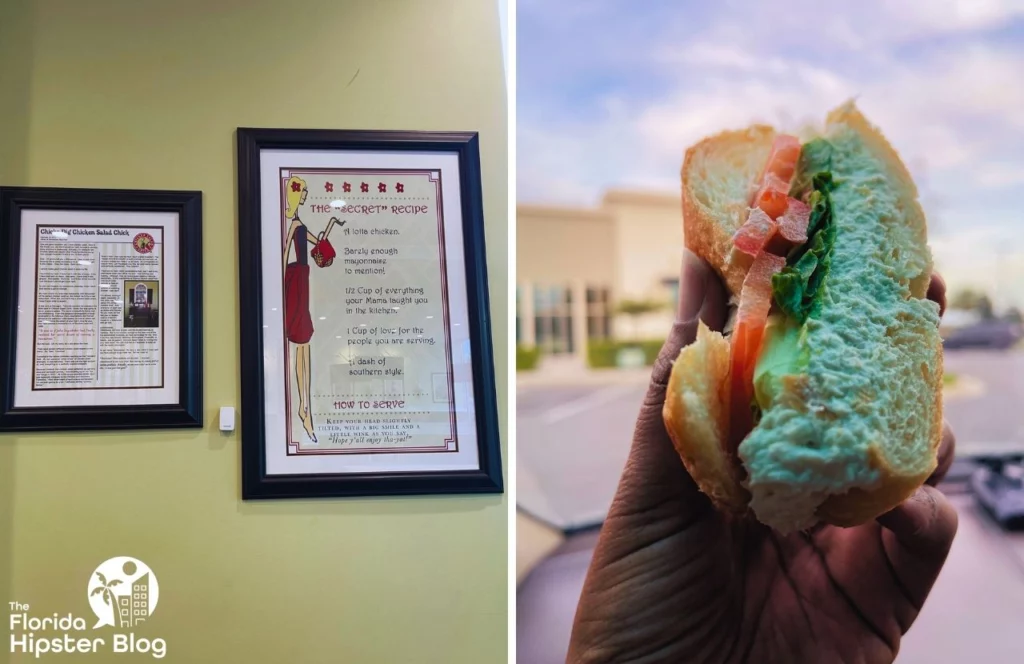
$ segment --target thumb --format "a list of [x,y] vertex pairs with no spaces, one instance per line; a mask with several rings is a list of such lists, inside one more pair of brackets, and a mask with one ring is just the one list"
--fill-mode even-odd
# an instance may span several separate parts
[[707,263],[687,250],[684,255],[680,278],[680,295],[676,321],[654,365],[648,390],[637,421],[632,445],[617,495],[618,499],[633,506],[647,502],[661,502],[666,495],[683,491],[693,491],[695,487],[673,446],[665,428],[663,410],[667,387],[673,364],[681,349],[694,341],[701,319],[712,329],[720,330],[725,323],[727,307],[726,292],[720,280]]
[[663,401],[672,366],[682,348],[692,343],[696,337],[699,321],[703,321],[713,330],[721,330],[725,323],[727,315],[727,294],[720,280],[707,263],[687,249],[684,254],[680,277],[679,300],[675,323],[661,350],[653,368],[647,402],[657,401],[659,408]]
[[926,485],[918,489],[912,496],[895,508],[876,520],[883,526],[882,535],[884,548],[892,564],[894,573],[904,587],[909,599],[920,608],[931,589],[944,564],[957,531],[958,519],[956,511],[943,493],[932,486]]

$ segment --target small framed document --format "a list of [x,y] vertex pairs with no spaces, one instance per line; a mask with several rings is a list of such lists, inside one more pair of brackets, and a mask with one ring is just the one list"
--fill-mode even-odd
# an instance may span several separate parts
[[0,188],[0,259],[4,282],[0,299],[0,431],[123,429],[202,427],[202,265],[201,238],[202,194],[193,192],[33,188]]
[[499,493],[503,490],[489,312],[478,141],[476,133],[457,133],[238,129],[243,491],[244,499],[447,493]]

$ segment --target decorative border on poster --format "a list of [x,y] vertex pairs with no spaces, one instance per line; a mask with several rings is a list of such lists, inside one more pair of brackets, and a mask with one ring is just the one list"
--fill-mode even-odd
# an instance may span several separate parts
[[[54,388],[36,387],[37,354],[38,334],[39,282],[39,249],[40,245],[39,228],[60,228],[59,226],[37,225],[35,241],[37,261],[35,267],[35,278],[33,312],[33,338],[31,391],[35,392],[58,391],[81,391],[118,390],[129,389],[136,390],[163,389],[165,380],[166,367],[165,322],[160,323],[160,381],[158,385],[134,386],[127,388],[123,386],[106,386],[71,388]],[[163,312],[163,286],[165,282],[165,268],[166,258],[161,247],[160,277],[159,282],[160,311]],[[161,242],[156,244],[165,245],[165,226],[133,226],[134,229],[161,230]],[[89,224],[78,224],[77,228],[117,228],[112,226]],[[97,343],[97,354],[101,351]],[[97,275],[100,267],[97,266]]]
[[[288,348],[287,333],[284,334],[284,364],[286,435],[287,456],[329,456],[351,454],[458,453],[458,443],[453,361],[452,357],[448,284],[444,228],[443,202],[440,171],[436,169],[316,168],[281,167],[278,172],[281,183],[281,198],[279,202],[282,236],[282,245],[287,236],[288,222],[281,202],[285,200],[287,179],[294,174],[310,173],[317,174],[370,173],[384,175],[425,175],[435,186],[437,197],[436,206],[438,229],[438,252],[440,269],[447,380],[449,399],[449,418],[450,432],[441,445],[433,446],[376,448],[371,447],[336,449],[315,449],[303,448],[299,442],[292,439],[291,370],[291,355]],[[280,305],[284,311],[284,289]],[[286,320],[282,317],[282,325],[287,325]]]

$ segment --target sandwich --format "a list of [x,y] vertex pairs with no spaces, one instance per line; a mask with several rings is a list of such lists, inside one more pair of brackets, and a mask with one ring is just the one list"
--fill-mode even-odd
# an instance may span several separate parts
[[932,270],[925,219],[911,175],[893,148],[851,101],[830,112],[823,128],[801,139],[762,125],[716,134],[687,149],[682,170],[684,235],[686,246],[712,266],[730,294],[731,315],[722,333],[699,323],[695,342],[681,350],[673,365],[662,415],[673,444],[691,476],[719,510],[737,516],[750,516],[782,533],[808,529],[821,523],[845,527],[863,524],[894,508],[922,485],[936,467],[942,428],[942,355],[938,305],[926,298]]

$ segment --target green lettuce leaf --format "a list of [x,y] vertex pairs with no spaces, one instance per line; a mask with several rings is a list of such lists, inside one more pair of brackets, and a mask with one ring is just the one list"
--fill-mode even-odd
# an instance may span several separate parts
[[827,140],[819,138],[810,141],[802,147],[795,174],[791,187],[789,195],[795,198],[802,199],[814,189],[814,177],[818,174],[831,172],[832,165],[833,145]]
[[831,193],[835,185],[831,173],[832,145],[824,139],[816,139],[806,145],[802,151],[797,172],[790,194],[799,198],[808,194],[807,201],[811,208],[807,232],[808,241],[792,250],[787,257],[787,266],[772,278],[773,300],[785,314],[801,324],[817,310],[821,303],[824,279],[829,270],[836,232],[833,216]]

